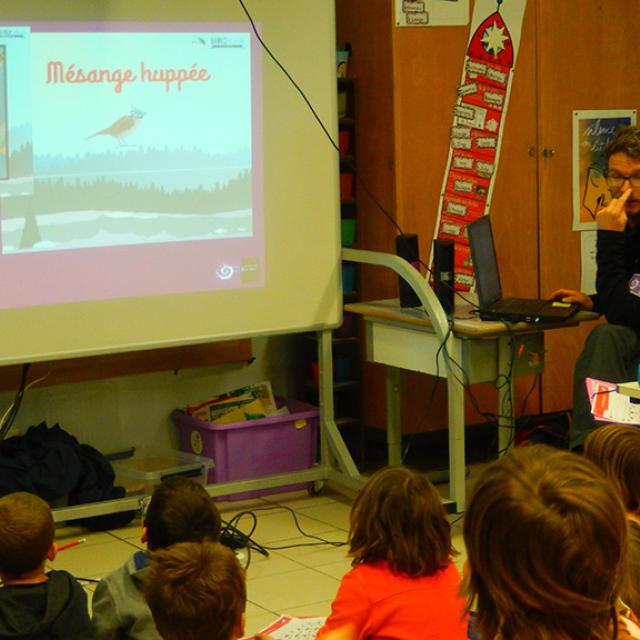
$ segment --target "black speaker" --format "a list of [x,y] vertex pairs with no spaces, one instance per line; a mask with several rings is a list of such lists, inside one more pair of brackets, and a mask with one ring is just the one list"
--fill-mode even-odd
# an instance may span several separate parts
[[[404,234],[396,237],[396,254],[409,262],[419,271],[419,261],[418,238],[416,234]],[[412,288],[403,278],[399,277],[399,295],[401,307],[416,307],[422,304]]]
[[434,290],[446,314],[450,315],[453,311],[454,307],[454,241],[449,239],[435,239],[433,248],[434,260]]

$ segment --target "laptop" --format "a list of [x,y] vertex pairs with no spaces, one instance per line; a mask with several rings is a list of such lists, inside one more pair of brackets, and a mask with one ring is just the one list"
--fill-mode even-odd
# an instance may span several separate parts
[[503,320],[511,322],[523,321],[532,323],[561,321],[570,317],[578,311],[578,305],[549,300],[502,297],[500,279],[489,214],[485,215],[467,225],[467,232],[475,274],[476,290],[478,295],[481,319],[490,320]]

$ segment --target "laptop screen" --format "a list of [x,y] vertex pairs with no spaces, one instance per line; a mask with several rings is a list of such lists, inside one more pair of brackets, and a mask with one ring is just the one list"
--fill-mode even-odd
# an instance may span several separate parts
[[481,308],[486,308],[501,299],[501,288],[497,261],[495,252],[490,219],[489,215],[485,215],[467,225],[467,230],[475,276],[477,294]]

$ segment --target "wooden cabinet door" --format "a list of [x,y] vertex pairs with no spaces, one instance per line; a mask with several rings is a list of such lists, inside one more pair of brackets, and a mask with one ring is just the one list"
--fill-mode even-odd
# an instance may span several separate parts
[[[574,110],[637,108],[640,96],[638,81],[638,43],[640,39],[640,0],[602,0],[576,3],[569,0],[535,0],[537,24],[538,77],[539,184],[540,294],[545,295],[559,287],[580,288],[580,233],[572,231],[572,119]],[[587,334],[593,327],[592,322],[578,328],[548,332],[546,362],[542,388],[543,410],[550,412],[571,407],[571,385],[573,367]]]

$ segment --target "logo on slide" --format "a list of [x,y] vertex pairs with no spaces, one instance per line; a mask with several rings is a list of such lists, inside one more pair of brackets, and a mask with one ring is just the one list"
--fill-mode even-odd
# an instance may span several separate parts
[[228,280],[233,277],[235,269],[232,265],[224,264],[221,264],[216,271],[216,276],[221,280]]

